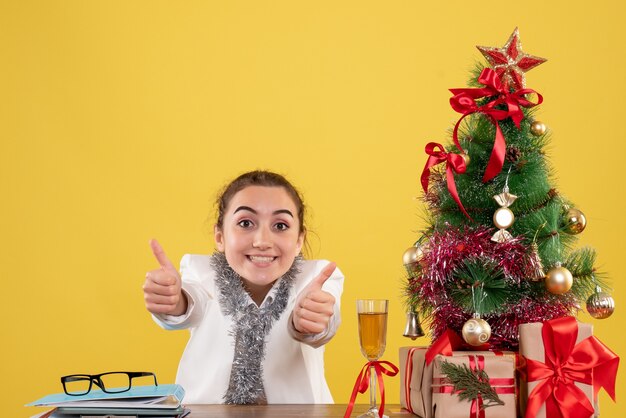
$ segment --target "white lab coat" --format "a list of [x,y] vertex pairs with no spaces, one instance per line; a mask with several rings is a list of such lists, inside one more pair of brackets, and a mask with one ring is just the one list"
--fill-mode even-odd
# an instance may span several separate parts
[[[191,335],[180,362],[176,380],[186,391],[184,402],[188,404],[200,404],[223,403],[223,397],[228,387],[234,351],[234,339],[231,334],[232,324],[231,317],[223,315],[218,299],[218,290],[215,284],[215,273],[210,261],[211,256],[199,255],[185,255],[181,261],[182,288],[189,300],[188,312],[182,316],[152,315],[156,322],[164,328],[169,330],[190,329]],[[292,325],[291,314],[298,294],[329,262],[322,260],[304,260],[301,265],[300,272],[295,278],[286,308],[266,336],[265,358],[262,363],[264,388],[268,403],[334,403],[324,375],[324,344],[334,336],[340,323],[340,302],[344,277],[338,268],[322,287],[336,298],[334,314],[326,331],[316,335],[305,335],[298,333]],[[278,281],[267,295],[263,303],[276,293]]]

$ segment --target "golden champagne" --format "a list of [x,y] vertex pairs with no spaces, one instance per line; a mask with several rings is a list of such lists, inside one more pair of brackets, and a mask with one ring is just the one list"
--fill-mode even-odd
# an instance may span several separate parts
[[358,313],[359,327],[359,333],[361,349],[364,356],[370,361],[379,359],[383,355],[386,345],[387,313]]

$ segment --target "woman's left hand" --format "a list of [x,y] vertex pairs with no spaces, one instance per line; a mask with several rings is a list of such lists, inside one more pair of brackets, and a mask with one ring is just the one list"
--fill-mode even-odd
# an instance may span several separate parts
[[322,286],[332,274],[336,267],[335,263],[331,261],[309,285],[302,290],[298,296],[293,312],[293,325],[298,332],[306,334],[317,334],[326,330],[334,311],[335,297],[331,294],[322,290]]

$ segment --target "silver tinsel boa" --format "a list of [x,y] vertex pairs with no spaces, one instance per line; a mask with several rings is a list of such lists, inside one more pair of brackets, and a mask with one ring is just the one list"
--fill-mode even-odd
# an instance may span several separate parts
[[278,319],[286,307],[288,299],[295,277],[299,272],[301,257],[296,258],[292,267],[273,285],[278,287],[274,297],[266,300],[262,307],[258,307],[251,299],[244,288],[242,278],[228,265],[225,255],[221,253],[216,253],[210,258],[216,273],[216,284],[219,290],[219,302],[224,314],[233,318],[233,325],[230,331],[234,338],[234,353],[228,390],[223,397],[225,404],[263,404],[267,403],[263,382],[263,371],[262,364],[265,354],[265,338],[271,329],[274,321]]

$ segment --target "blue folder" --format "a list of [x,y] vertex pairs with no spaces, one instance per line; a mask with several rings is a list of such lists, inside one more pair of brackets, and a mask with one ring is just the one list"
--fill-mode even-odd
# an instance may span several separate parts
[[71,396],[64,393],[51,394],[26,405],[27,406],[65,406],[69,407],[103,405],[105,404],[110,407],[152,408],[175,408],[179,407],[184,397],[185,392],[183,387],[177,384],[166,384],[155,386],[151,385],[147,386],[140,386],[132,387],[129,391],[118,393],[106,393],[100,390],[93,390],[84,395],[76,396]]

